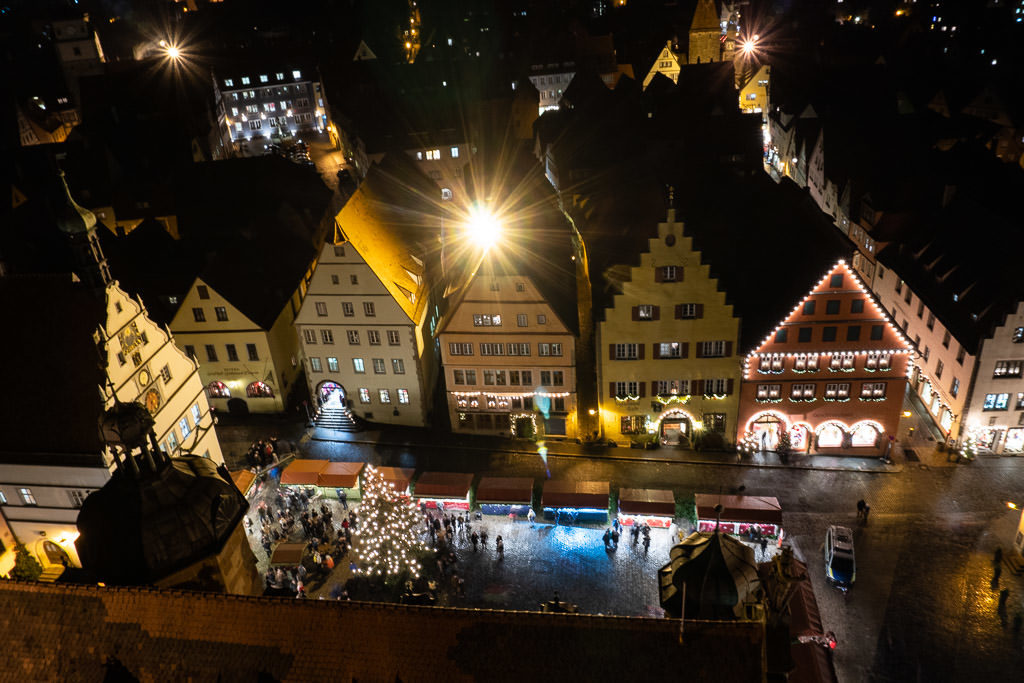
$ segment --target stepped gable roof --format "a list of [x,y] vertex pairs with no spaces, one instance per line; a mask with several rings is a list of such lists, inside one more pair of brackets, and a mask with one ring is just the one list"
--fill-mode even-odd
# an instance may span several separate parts
[[[6,326],[0,337],[0,356],[8,360],[3,369],[4,380],[12,390],[0,394],[0,407],[6,423],[18,427],[6,430],[0,448],[0,462],[32,463],[34,454],[63,457],[71,464],[99,466],[104,446],[99,438],[98,421],[104,410],[99,388],[106,382],[102,358],[92,334],[105,323],[105,311],[89,288],[66,274],[0,276],[0,305],[8,319],[18,323]],[[43,393],[52,394],[65,404],[65,409],[53,411],[44,409]]]
[[179,195],[190,199],[179,207],[179,228],[185,248],[203,254],[203,263],[198,275],[255,323],[266,329],[270,327],[298,286],[323,240],[331,194],[314,172],[276,156],[196,164],[183,172],[179,180]]
[[440,188],[420,170],[419,166],[400,151],[387,154],[380,163],[373,165],[363,182],[335,218],[339,233],[336,239],[346,239],[353,245],[412,321],[418,320],[417,311],[428,302],[425,297],[414,300],[410,295],[420,291],[419,280],[426,277],[439,277],[437,242],[443,210]]
[[[126,673],[140,680],[219,679],[425,681],[440,678],[454,682],[493,679],[497,671],[504,680],[599,680],[614,676],[634,680],[656,680],[685,672],[688,682],[751,681],[763,679],[762,625],[747,621],[687,621],[685,637],[680,643],[677,620],[409,606],[374,603],[246,597],[196,592],[0,581],[0,629],[9,636],[7,670],[12,676],[28,680],[53,678],[55,671],[73,671],[83,679],[100,680],[107,674]],[[558,656],[523,656],[553,651]]]
[[150,318],[162,325],[170,324],[179,306],[171,301],[173,296],[182,299],[194,282],[202,266],[203,255],[201,251],[180,240],[175,240],[167,231],[163,224],[154,220],[146,220],[126,235],[120,237],[106,230],[97,231],[101,245],[110,265],[111,273],[126,291],[139,294],[143,300]]
[[224,468],[199,455],[159,459],[155,473],[140,463],[141,474],[132,476],[125,467],[117,470],[103,487],[89,495],[79,511],[77,525],[80,535],[75,544],[84,568],[103,582],[121,585],[148,585],[220,551],[248,509],[248,502],[235,486]]
[[658,570],[662,606],[670,616],[678,617],[684,613],[682,604],[685,584],[686,618],[715,619],[728,619],[742,616],[744,603],[754,598],[760,584],[753,550],[729,534],[694,532],[669,550],[670,561]]

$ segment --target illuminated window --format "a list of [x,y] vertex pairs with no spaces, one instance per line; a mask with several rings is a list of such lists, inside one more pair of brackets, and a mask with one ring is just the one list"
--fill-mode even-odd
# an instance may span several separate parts
[[862,385],[860,399],[876,399],[885,397],[886,389],[886,382],[880,382],[878,383],[863,383]]
[[812,383],[806,384],[793,384],[791,387],[791,400],[806,400],[814,398],[816,385]]
[[295,79],[300,79],[301,77],[301,72],[298,70],[293,70],[292,73],[292,77]]
[[359,388],[358,392],[359,392],[360,403],[364,404],[368,404],[371,402],[370,393],[369,389],[365,388]]
[[457,146],[454,146],[450,147],[450,154],[451,158],[458,158],[459,156],[459,149]]
[[361,374],[365,373],[365,369],[364,360],[361,358],[353,358],[352,363],[353,363],[354,373]]
[[473,314],[473,326],[501,326],[502,323],[500,314],[491,315],[479,314]]
[[30,488],[24,487],[18,489],[18,492],[23,504],[29,506],[36,506],[37,502]]
[[234,84],[233,79],[225,79],[224,82],[225,87],[229,88],[234,87]]
[[757,384],[756,397],[758,401],[775,400],[781,398],[781,384]]
[[322,372],[322,366],[321,359],[317,357],[311,357],[310,359],[311,367],[312,371],[317,372]]
[[409,404],[410,400],[409,397],[409,393],[407,389],[398,389],[398,400],[399,404]]
[[824,396],[826,400],[844,400],[849,398],[850,383],[832,383],[830,384],[826,384]]
[[328,357],[327,362],[328,372],[339,372],[339,363],[337,357]]
[[682,344],[678,342],[664,342],[658,344],[658,358],[682,358]]
[[267,83],[268,81],[268,76],[262,73],[259,77],[260,82],[263,83]]
[[1021,377],[1021,373],[1022,365],[1021,361],[997,361],[993,373],[993,378],[1017,378]]
[[382,404],[390,404],[391,402],[390,391],[387,389],[379,389],[379,399]]
[[241,83],[244,85],[249,85],[250,83],[250,78],[244,75],[241,79]]
[[188,422],[187,418],[181,418],[179,422],[179,426],[182,435],[182,439],[187,438],[191,432],[191,428]]

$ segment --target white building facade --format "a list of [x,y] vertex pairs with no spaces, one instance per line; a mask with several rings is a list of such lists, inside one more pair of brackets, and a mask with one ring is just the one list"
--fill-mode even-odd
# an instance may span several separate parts
[[979,449],[997,454],[1018,455],[1024,453],[1024,302],[1019,302],[1003,324],[996,327],[992,336],[983,340],[977,364],[978,368],[969,404],[966,423],[968,431],[976,437]]

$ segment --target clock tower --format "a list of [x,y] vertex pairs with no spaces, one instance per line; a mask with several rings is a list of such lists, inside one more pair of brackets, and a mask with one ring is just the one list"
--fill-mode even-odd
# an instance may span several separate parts
[[96,232],[97,219],[93,213],[77,204],[72,197],[63,171],[59,171],[59,190],[61,196],[53,205],[54,218],[58,228],[69,240],[73,253],[75,274],[93,290],[101,300],[105,300],[105,289],[112,281],[108,264],[101,247]]

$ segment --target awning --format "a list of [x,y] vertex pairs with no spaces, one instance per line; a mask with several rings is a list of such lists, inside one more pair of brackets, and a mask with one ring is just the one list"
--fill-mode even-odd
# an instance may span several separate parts
[[548,480],[544,486],[542,501],[544,507],[561,507],[590,508],[604,510],[608,509],[610,488],[609,482],[587,481]]
[[619,509],[626,514],[655,515],[675,517],[675,501],[672,490],[651,489],[621,489],[619,497]]
[[290,485],[317,485],[319,473],[325,469],[330,463],[324,460],[296,459],[285,468],[281,476],[281,484]]
[[255,480],[255,475],[249,470],[240,470],[231,473],[231,477],[236,487],[243,495],[243,496],[247,494],[252,485]]
[[476,492],[476,499],[478,503],[530,504],[532,500],[534,480],[529,478],[483,477],[478,484]]
[[414,492],[416,498],[449,498],[467,500],[474,475],[470,473],[424,472],[417,481]]
[[768,523],[778,525],[782,524],[781,506],[775,497],[722,495],[716,494],[696,494],[695,499],[698,519],[713,520],[717,519],[717,514],[713,507],[718,504],[722,505],[721,521]]
[[358,479],[360,474],[365,466],[364,462],[330,462],[323,470],[318,473],[318,478],[317,482],[319,486],[337,488],[356,488],[358,485]]
[[307,545],[304,543],[280,543],[274,548],[270,562],[270,564],[276,564],[297,565],[301,563],[304,549]]
[[408,489],[415,470],[411,468],[378,467],[377,469],[386,483],[390,483],[398,492],[403,493]]

